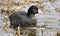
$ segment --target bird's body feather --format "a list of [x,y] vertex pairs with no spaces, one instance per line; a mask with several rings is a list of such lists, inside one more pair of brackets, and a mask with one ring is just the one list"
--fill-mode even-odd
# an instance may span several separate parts
[[13,13],[9,16],[10,22],[13,27],[18,27],[19,25],[23,27],[30,26],[36,26],[37,20],[36,22],[35,14],[38,13],[38,8],[36,6],[32,6],[29,8],[27,13],[23,11],[18,11],[20,12]]
[[28,13],[24,12],[20,11],[20,12],[15,13],[10,16],[11,21],[10,19],[11,23],[11,25],[18,26],[19,24],[24,27],[25,26],[29,26],[36,25],[36,19],[34,19],[35,17],[34,18],[30,17],[29,18],[26,14]]

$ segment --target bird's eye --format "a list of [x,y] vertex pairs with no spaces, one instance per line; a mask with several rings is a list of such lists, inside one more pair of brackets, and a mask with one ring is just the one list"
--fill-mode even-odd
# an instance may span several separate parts
[[33,13],[38,13],[38,10],[37,9],[33,9]]

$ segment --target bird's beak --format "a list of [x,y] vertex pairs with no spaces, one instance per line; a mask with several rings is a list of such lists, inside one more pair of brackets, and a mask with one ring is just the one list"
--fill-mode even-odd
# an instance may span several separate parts
[[38,8],[38,13],[41,14],[43,13],[40,8],[39,10]]

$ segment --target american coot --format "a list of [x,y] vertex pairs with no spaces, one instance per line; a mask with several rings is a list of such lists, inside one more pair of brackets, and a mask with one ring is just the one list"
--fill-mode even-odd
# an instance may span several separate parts
[[38,7],[34,5],[33,5],[29,8],[27,13],[23,11],[15,12],[17,13],[12,13],[9,17],[11,26],[16,27],[20,25],[21,27],[32,26],[36,26],[37,20],[36,22],[35,15],[36,14],[38,13]]

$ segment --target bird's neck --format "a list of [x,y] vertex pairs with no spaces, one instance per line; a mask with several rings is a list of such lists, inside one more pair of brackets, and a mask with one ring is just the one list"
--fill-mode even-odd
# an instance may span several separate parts
[[27,15],[29,18],[32,17],[30,18],[35,17],[35,14],[28,14],[27,12]]

